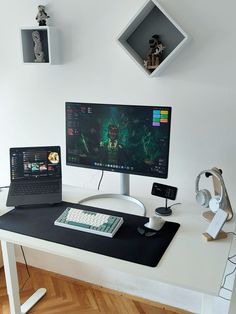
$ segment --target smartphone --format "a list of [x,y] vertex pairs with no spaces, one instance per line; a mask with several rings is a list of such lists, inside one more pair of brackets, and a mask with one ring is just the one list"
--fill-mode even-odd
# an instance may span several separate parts
[[177,199],[176,198],[177,192],[177,187],[170,186],[158,183],[153,183],[151,194],[157,196],[168,199],[173,200]]

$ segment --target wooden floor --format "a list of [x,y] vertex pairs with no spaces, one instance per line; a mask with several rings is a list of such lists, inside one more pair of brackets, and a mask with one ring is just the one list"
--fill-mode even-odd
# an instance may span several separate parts
[[[109,314],[186,314],[190,312],[188,312],[159,304],[154,302],[124,294],[119,292],[94,285],[53,273],[32,267],[29,267],[30,277],[26,283],[28,276],[24,264],[17,264],[18,271],[19,283],[21,290],[20,295],[22,304],[36,289],[43,287],[47,288],[47,294],[27,313],[44,314],[96,314],[100,313]],[[0,314],[10,314],[6,291],[4,271],[2,267],[0,270]],[[22,286],[25,282],[25,284],[22,290]]]

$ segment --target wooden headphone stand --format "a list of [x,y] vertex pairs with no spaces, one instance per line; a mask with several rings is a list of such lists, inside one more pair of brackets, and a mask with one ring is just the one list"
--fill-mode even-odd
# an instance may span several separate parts
[[[232,208],[227,191],[225,186],[224,204],[224,208],[221,209],[225,210],[228,214],[228,216],[226,222],[230,221],[233,217],[233,212]],[[214,176],[212,176],[214,191],[215,195],[220,195],[221,193],[221,185],[219,180]],[[202,215],[206,220],[211,221],[213,218],[215,214],[211,211],[204,211]],[[222,176],[222,172],[218,168],[214,167],[210,170],[212,170],[216,172],[220,175]],[[227,236],[228,235],[224,236],[227,237]],[[219,234],[220,236],[220,233]]]
[[205,232],[202,234],[206,241],[211,241],[218,240],[222,239],[227,238],[227,233],[221,230],[217,236],[216,238],[211,237],[207,232]]

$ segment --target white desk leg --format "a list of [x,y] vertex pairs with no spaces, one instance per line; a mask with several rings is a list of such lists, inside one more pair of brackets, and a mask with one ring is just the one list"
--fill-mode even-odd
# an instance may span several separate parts
[[15,253],[14,248],[14,244],[7,242],[2,240],[2,249],[5,275],[6,279],[7,290],[9,298],[10,310],[10,314],[25,314],[44,296],[46,292],[46,288],[41,288],[36,291],[22,306],[20,304],[19,289],[17,272],[16,265]]
[[214,297],[212,296],[203,294],[202,296],[201,313],[202,314],[214,314],[213,311],[213,305]]
[[15,255],[14,248],[14,244],[10,243],[7,242],[2,240],[2,250],[4,266],[8,296],[9,297],[10,311],[11,314],[17,314],[21,313],[20,301],[19,292],[18,280],[17,273]]

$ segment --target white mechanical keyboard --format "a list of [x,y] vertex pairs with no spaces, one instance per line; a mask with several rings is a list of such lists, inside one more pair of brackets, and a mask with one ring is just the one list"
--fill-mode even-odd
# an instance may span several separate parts
[[58,218],[54,223],[54,225],[91,233],[95,234],[109,237],[113,237],[123,223],[123,218],[121,217],[103,214],[97,213],[92,211],[84,210],[68,207]]

